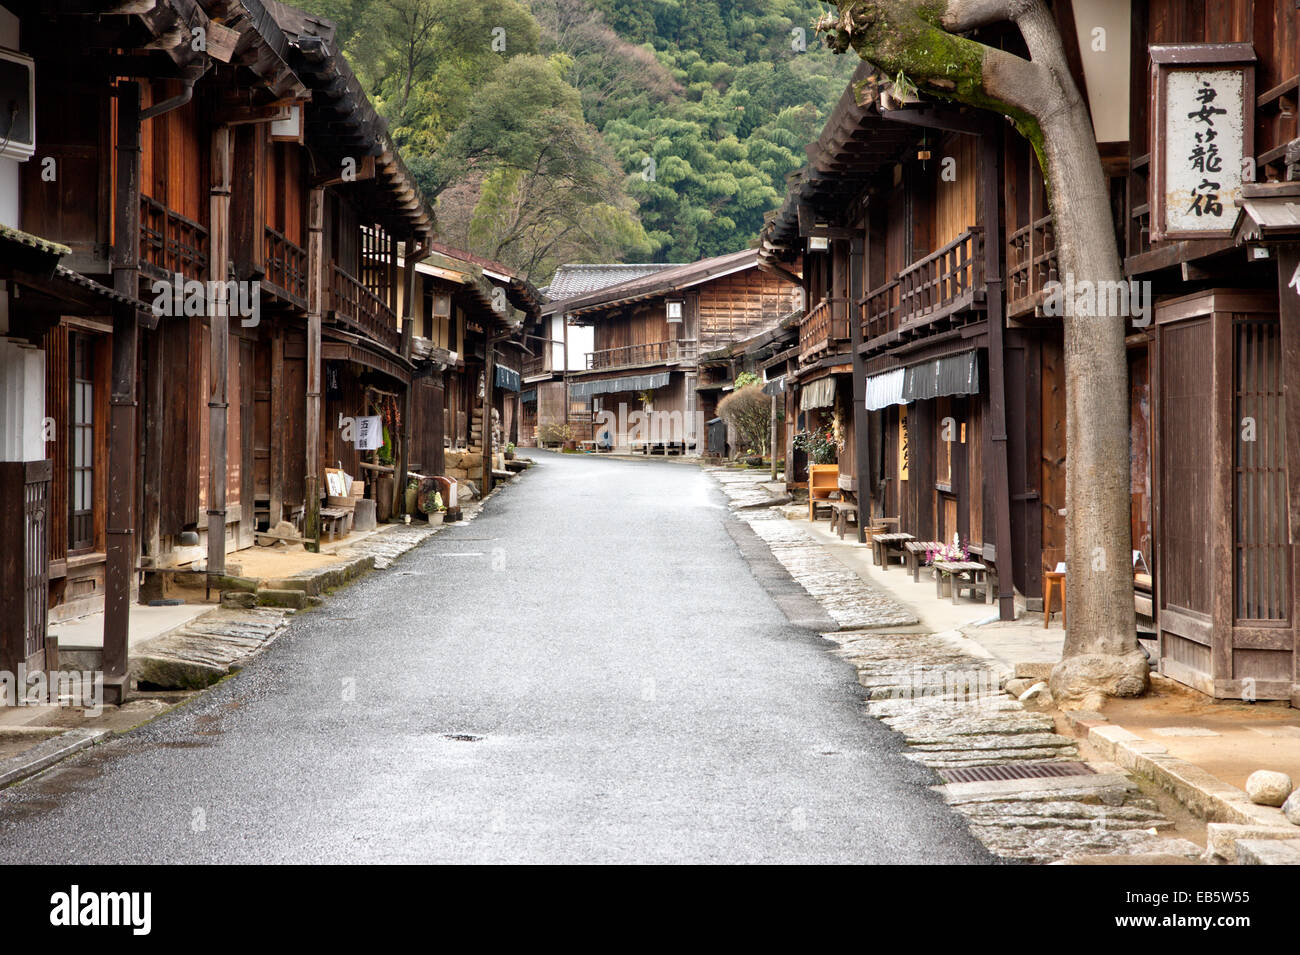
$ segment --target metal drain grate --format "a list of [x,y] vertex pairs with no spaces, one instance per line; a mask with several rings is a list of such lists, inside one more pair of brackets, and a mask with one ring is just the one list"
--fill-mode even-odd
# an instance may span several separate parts
[[482,736],[470,734],[459,733],[457,734],[444,734],[444,739],[456,742],[477,742],[483,740]]
[[1005,780],[1084,776],[1095,774],[1095,770],[1084,762],[1059,762],[1015,763],[987,766],[955,768],[937,770],[946,783],[957,783]]

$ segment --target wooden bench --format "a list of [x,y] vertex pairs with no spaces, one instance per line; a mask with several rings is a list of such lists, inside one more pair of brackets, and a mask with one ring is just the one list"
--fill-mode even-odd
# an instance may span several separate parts
[[831,529],[833,533],[838,532],[839,538],[843,540],[847,531],[850,518],[854,521],[855,527],[858,520],[858,506],[856,502],[846,500],[832,503]]
[[992,592],[989,588],[986,575],[987,569],[983,562],[969,561],[935,561],[932,565],[936,573],[936,591],[939,598],[945,597],[944,590],[946,584],[950,592],[952,603],[958,606],[960,594],[963,590],[969,591],[972,600],[977,599],[976,594],[982,591],[986,603],[991,603]]
[[971,546],[970,550],[973,557],[982,561],[986,569],[985,573],[988,590],[993,596],[987,601],[991,603],[997,601],[998,587],[998,574],[996,566],[996,546],[992,543],[987,542],[977,546]]
[[339,536],[346,536],[349,530],[348,525],[352,513],[349,509],[340,507],[323,507],[320,511],[322,536],[332,541]]
[[915,540],[913,535],[903,532],[879,534],[874,535],[872,542],[874,560],[883,570],[887,570],[889,560],[896,557],[903,563],[906,559],[906,552],[904,548],[906,542]]
[[906,567],[911,571],[914,581],[919,583],[919,573],[928,553],[938,550],[944,546],[941,542],[931,541],[907,541],[904,545],[906,551],[905,558]]
[[820,506],[830,509],[833,495],[839,493],[839,473],[837,464],[810,464],[809,469],[809,522],[816,521],[816,508]]

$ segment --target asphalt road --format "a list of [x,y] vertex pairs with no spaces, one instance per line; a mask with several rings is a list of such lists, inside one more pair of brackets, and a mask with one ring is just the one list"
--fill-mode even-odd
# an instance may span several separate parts
[[951,863],[991,861],[960,819],[928,790],[930,772],[901,757],[899,739],[861,711],[851,669],[827,653],[816,633],[792,625],[756,576],[777,576],[745,560],[747,526],[732,518],[713,482],[695,466],[542,454],[540,466],[495,496],[478,520],[449,528],[393,565],[328,598],[325,607],[298,616],[287,634],[240,674],[160,719],[0,794],[0,859],[7,863],[148,862],[722,862]]

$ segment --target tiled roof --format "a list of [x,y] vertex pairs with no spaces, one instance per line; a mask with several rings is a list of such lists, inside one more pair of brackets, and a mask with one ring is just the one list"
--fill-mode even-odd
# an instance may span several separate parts
[[585,294],[662,271],[678,267],[678,263],[636,263],[632,264],[566,264],[559,267],[545,293],[552,301],[561,300]]
[[616,284],[563,299],[563,309],[570,315],[614,305],[619,305],[690,287],[723,275],[757,266],[758,249],[746,249],[737,252],[685,264],[674,265],[642,276],[627,278]]

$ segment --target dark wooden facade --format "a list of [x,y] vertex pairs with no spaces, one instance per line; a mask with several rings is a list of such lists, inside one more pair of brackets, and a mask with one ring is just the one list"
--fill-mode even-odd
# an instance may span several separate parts
[[[797,291],[788,278],[759,270],[756,252],[747,250],[661,271],[548,306],[551,312],[564,315],[574,324],[593,326],[594,350],[586,355],[585,370],[569,373],[571,398],[595,392],[590,414],[596,417],[614,415],[623,423],[634,413],[647,410],[682,417],[690,445],[699,452],[700,422],[714,414],[722,383],[701,379],[699,361],[701,354],[730,346],[777,325],[791,310]],[[667,381],[647,390],[643,379],[658,375]],[[616,445],[626,443],[630,430],[610,435]],[[620,378],[633,383],[627,388],[616,388]]]
[[[1294,582],[1300,490],[1289,395],[1300,387],[1286,329],[1299,228],[1279,212],[1297,191],[1298,10],[1286,0],[1153,0],[1131,5],[1127,140],[1101,143],[1126,276],[1144,285],[1149,314],[1129,319],[1131,529],[1140,570],[1150,569],[1152,590],[1134,595],[1140,612],[1154,619],[1161,672],[1217,697],[1300,700]],[[799,384],[814,381],[822,325],[844,299],[861,330],[842,347],[859,361],[839,382],[845,393],[884,372],[974,348],[978,356],[979,393],[903,403],[854,416],[856,468],[865,473],[874,514],[900,517],[904,529],[918,535],[994,544],[999,564],[1009,558],[1015,589],[1030,601],[1041,596],[1042,571],[1065,559],[1066,381],[1060,320],[1044,313],[1044,296],[1060,275],[1046,190],[1029,145],[979,113],[930,102],[882,112],[872,92],[884,80],[862,67],[862,106],[848,91],[810,152],[810,163],[762,234],[765,266],[802,272],[809,308],[799,350],[778,363]],[[1182,238],[1155,222],[1167,137],[1161,84],[1173,69],[1242,69],[1244,110],[1242,204]],[[1089,49],[1076,36],[1072,3],[1053,4],[1080,88],[1088,92]],[[1002,26],[981,37],[1014,50],[1020,39]],[[1091,107],[1123,115],[1123,100],[1112,98]],[[957,442],[943,441],[943,420],[957,424]],[[998,521],[1006,521],[1010,558],[1000,543]],[[940,171],[950,157],[956,176],[945,180]],[[799,411],[796,387],[788,410]]]
[[[19,18],[23,50],[36,60],[38,155],[22,166],[21,228],[61,244],[41,298],[17,313],[9,331],[43,347],[45,358],[46,453],[50,471],[45,542],[49,602],[56,617],[105,608],[105,665],[110,700],[125,680],[126,612],[142,569],[148,596],[160,593],[155,569],[195,564],[219,574],[229,550],[252,545],[256,531],[289,518],[311,539],[318,534],[324,467],[341,463],[392,510],[417,423],[420,441],[441,447],[442,393],[435,385],[412,386],[420,370],[399,327],[398,251],[428,245],[432,217],[334,43],[331,25],[290,8],[163,0],[151,6],[6,4]],[[384,452],[360,452],[345,438],[344,419],[379,413],[392,430]],[[207,51],[189,44],[193,27],[212,31]],[[202,282],[191,310],[186,281]]]

